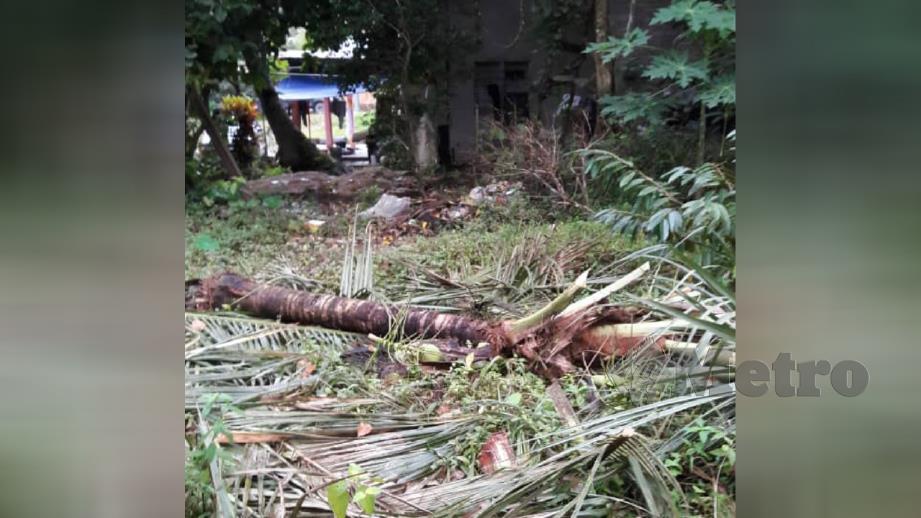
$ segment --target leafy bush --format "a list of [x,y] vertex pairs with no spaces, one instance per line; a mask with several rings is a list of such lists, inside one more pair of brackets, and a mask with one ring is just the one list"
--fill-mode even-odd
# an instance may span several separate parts
[[212,182],[206,191],[206,193],[202,198],[202,202],[209,207],[217,203],[226,203],[238,200],[240,199],[241,189],[246,182],[244,178],[240,177],[236,177],[228,180],[222,179]]
[[[700,112],[698,155],[698,163],[702,163],[705,149],[705,142],[707,110],[721,109],[725,122],[735,105],[735,17],[734,2],[719,3],[703,0],[677,0],[670,5],[656,10],[650,24],[677,24],[685,29],[678,41],[681,47],[659,52],[641,66],[641,76],[655,83],[655,87],[649,91],[637,91],[600,98],[602,115],[612,121],[623,125],[643,123],[648,126],[662,125],[666,120],[668,111],[673,108],[699,106]],[[633,53],[647,45],[650,38],[647,29],[633,28],[621,37],[610,37],[607,41],[590,44],[584,52],[600,54],[605,63],[621,59],[627,67],[638,67]]]
[[200,417],[208,426],[196,423],[191,425],[198,429],[199,433],[191,435],[191,443],[186,451],[185,468],[185,516],[190,517],[214,516],[215,510],[215,500],[223,496],[215,494],[214,485],[212,478],[212,465],[220,469],[221,464],[232,465],[234,461],[231,455],[218,443],[218,438],[231,436],[222,418],[228,414],[239,413],[240,409],[232,404],[230,397],[225,394],[214,393],[202,397]]
[[[734,432],[720,427],[709,425],[701,419],[697,419],[684,429],[680,448],[670,453],[664,462],[672,474],[687,488],[684,492],[687,498],[690,509],[697,516],[734,516],[732,498],[735,493],[735,482],[734,471],[736,462]],[[722,510],[722,514],[716,514],[717,509]]]

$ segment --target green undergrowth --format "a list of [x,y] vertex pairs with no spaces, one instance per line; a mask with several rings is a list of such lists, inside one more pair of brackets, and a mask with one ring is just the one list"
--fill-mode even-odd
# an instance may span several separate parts
[[572,220],[559,223],[505,223],[490,227],[477,221],[461,229],[442,233],[430,238],[418,238],[414,241],[384,252],[384,257],[409,260],[423,266],[451,270],[467,266],[486,266],[495,264],[498,257],[506,255],[516,246],[533,248],[542,255],[552,258],[574,246],[584,247],[584,253],[579,253],[580,264],[588,266],[612,260],[642,247],[642,244],[620,236],[612,237],[608,228],[604,225],[595,221]]
[[[505,281],[522,281],[529,276],[541,283],[567,282],[589,267],[598,271],[613,261],[641,247],[643,243],[614,235],[601,223],[576,219],[557,221],[541,208],[522,201],[480,210],[474,218],[431,236],[403,236],[391,243],[377,243],[374,249],[374,282],[381,292],[396,297],[414,268],[424,268],[446,276],[464,278],[484,269],[506,269],[521,265],[520,272],[507,272]],[[250,276],[272,277],[265,273],[282,265],[301,277],[313,280],[319,289],[329,292],[337,291],[352,213],[323,214],[312,204],[273,197],[260,200],[238,201],[223,205],[190,204],[187,211],[185,230],[185,262],[187,278],[200,278],[227,270]],[[312,217],[327,222],[318,233],[312,234],[304,225]]]
[[255,272],[278,255],[278,251],[287,241],[287,217],[279,210],[259,205],[230,208],[226,206],[210,207],[197,205],[187,207],[185,231],[185,261],[187,278],[201,277],[226,269],[233,269],[245,274]]

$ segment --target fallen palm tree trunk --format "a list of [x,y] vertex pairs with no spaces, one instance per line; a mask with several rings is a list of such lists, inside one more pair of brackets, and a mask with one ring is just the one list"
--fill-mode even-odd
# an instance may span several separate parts
[[[637,311],[620,308],[601,308],[596,305],[603,298],[595,295],[574,303],[570,303],[578,290],[584,287],[587,274],[580,276],[576,283],[545,307],[528,317],[513,321],[492,322],[464,316],[312,293],[274,286],[263,285],[231,273],[224,273],[204,280],[187,283],[186,305],[188,309],[203,310],[230,307],[255,316],[364,334],[385,335],[395,328],[399,328],[403,335],[426,339],[456,339],[461,345],[468,341],[474,346],[484,343],[489,344],[491,355],[521,355],[530,360],[537,370],[552,378],[573,370],[575,365],[626,354],[644,343],[646,336],[639,332],[619,332],[618,324],[629,324],[641,314]],[[649,268],[647,263],[602,291],[607,295],[637,279]],[[662,324],[647,325],[641,329],[661,330]]]
[[502,346],[502,336],[495,326],[485,321],[457,315],[439,313],[434,311],[406,308],[335,296],[314,294],[308,292],[260,284],[232,273],[224,273],[189,285],[186,300],[187,309],[203,310],[218,309],[226,305],[254,316],[270,318],[279,318],[283,321],[366,334],[386,335],[397,323],[401,324],[404,334],[424,338],[455,338],[475,344],[483,342]]

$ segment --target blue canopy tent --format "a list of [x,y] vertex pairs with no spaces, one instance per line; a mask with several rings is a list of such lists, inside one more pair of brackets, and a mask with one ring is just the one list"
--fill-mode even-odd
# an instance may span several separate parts
[[[340,96],[339,86],[334,76],[318,74],[298,74],[294,75],[287,75],[276,83],[275,88],[281,101],[291,103],[293,117],[296,125],[300,126],[298,101],[323,100],[324,122],[324,127],[326,135],[326,144],[328,149],[333,146],[330,99]],[[354,126],[354,119],[351,94],[360,93],[367,91],[362,85],[351,88],[346,94],[349,135],[348,140],[350,147],[352,142],[352,133]],[[307,116],[309,121],[309,106]]]
[[[275,87],[280,99],[284,101],[291,101],[321,99],[338,97],[340,95],[338,84],[333,76],[317,74],[300,74],[287,76],[277,82]],[[361,93],[367,90],[359,85],[347,93]]]

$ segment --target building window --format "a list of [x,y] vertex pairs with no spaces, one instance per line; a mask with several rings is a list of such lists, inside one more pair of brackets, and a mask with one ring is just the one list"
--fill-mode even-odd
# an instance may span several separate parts
[[475,99],[481,118],[491,113],[494,120],[507,124],[511,124],[529,117],[529,101],[527,75],[528,61],[485,61],[475,63],[474,81]]

